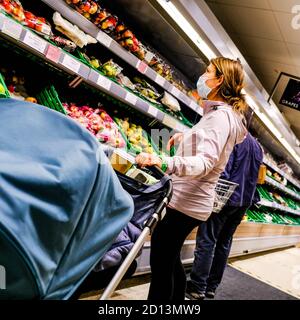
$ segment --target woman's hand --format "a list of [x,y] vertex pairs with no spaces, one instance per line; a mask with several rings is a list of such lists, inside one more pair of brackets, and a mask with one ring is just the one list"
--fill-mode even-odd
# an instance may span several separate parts
[[143,167],[148,166],[153,166],[155,165],[159,167],[160,169],[162,166],[162,161],[157,155],[153,154],[144,153],[140,153],[135,159],[137,164],[138,165],[143,168]]
[[166,147],[169,152],[170,150],[173,145],[177,145],[180,144],[183,138],[183,133],[176,133],[168,142],[167,147]]

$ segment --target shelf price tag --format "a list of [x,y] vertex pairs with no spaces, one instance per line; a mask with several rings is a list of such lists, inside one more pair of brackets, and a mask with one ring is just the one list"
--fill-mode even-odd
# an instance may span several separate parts
[[166,83],[166,80],[160,75],[158,73],[155,79],[155,82],[161,86],[164,87]]
[[171,90],[171,93],[175,96],[179,96],[180,92],[174,85]]
[[137,96],[136,96],[130,92],[127,92],[126,95],[125,100],[131,104],[134,105],[136,105],[137,101]]
[[159,110],[151,105],[149,105],[148,112],[149,114],[155,118],[157,118],[158,111]]
[[148,65],[142,61],[138,61],[137,65],[136,66],[137,69],[140,73],[145,74],[148,68]]
[[23,29],[21,25],[18,23],[14,21],[7,18],[7,19],[4,20],[4,23],[2,28],[2,32],[14,38],[15,39],[19,40]]
[[175,127],[176,129],[177,121],[175,119],[167,115],[165,115],[163,120],[163,124],[164,124],[169,127],[174,129]]
[[196,111],[197,109],[198,111],[199,105],[191,99],[189,104],[190,108]]
[[73,58],[67,54],[65,54],[62,63],[63,65],[70,70],[76,73],[78,73],[79,69],[80,69],[81,63]]
[[24,38],[23,42],[25,43],[36,50],[42,53],[44,53],[47,45],[47,42],[35,34],[29,31],[27,31]]
[[107,90],[108,91],[110,90],[112,83],[110,80],[105,77],[101,75],[99,75],[97,80],[97,84],[101,87]]
[[101,31],[100,30],[96,38],[100,43],[109,48],[113,40],[112,38],[105,33]]
[[46,57],[50,60],[56,63],[58,62],[61,54],[61,50],[59,48],[52,45],[48,45],[48,47],[46,53]]

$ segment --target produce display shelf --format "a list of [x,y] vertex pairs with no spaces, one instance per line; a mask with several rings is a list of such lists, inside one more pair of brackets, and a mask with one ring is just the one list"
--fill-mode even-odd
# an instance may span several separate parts
[[[238,227],[233,237],[233,241],[229,257],[231,258],[259,252],[292,246],[296,245],[300,240],[300,226],[281,225],[269,223],[262,223],[246,221],[242,221]],[[194,259],[194,253],[196,242],[197,227],[195,228],[185,241],[181,253],[181,260],[184,265],[188,266],[192,264]],[[150,237],[143,247],[141,256],[137,260],[138,265],[136,270],[135,275],[150,273],[150,252],[151,242],[150,244]]]
[[272,169],[284,177],[290,182],[298,188],[300,189],[300,184],[293,178],[280,169],[270,161],[266,158],[264,156],[263,162]]
[[261,199],[258,203],[258,205],[267,207],[279,210],[285,212],[291,213],[295,215],[300,216],[300,212],[299,210],[295,210],[285,206],[281,205],[277,203],[268,201],[264,199]]
[[108,35],[79,13],[68,5],[64,0],[41,0],[47,5],[59,13],[72,23],[78,26],[83,31],[96,39],[99,43],[107,48],[127,63],[136,69],[142,74],[173,95],[188,107],[202,116],[203,112],[202,108],[192,99],[182,92],[152,69],[144,62],[139,59],[134,55],[126,50]]
[[0,12],[0,35],[5,37],[18,46],[21,47],[35,55],[70,74],[82,78],[84,82],[121,101],[148,116],[155,119],[166,126],[178,132],[183,132],[189,128],[170,115],[166,114],[158,109],[149,102],[147,102],[98,72],[84,64],[73,56],[59,48],[51,44],[36,34],[4,14]]
[[267,176],[266,175],[265,182],[271,186],[272,186],[280,190],[293,197],[294,199],[299,200],[300,200],[300,195],[295,192],[292,190],[286,187],[280,183],[271,178]]

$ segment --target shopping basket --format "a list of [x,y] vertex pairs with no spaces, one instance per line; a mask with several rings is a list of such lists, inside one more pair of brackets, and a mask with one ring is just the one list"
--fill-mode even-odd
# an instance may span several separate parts
[[223,179],[219,179],[215,189],[215,196],[213,210],[214,213],[219,213],[233,193],[238,185],[237,183],[231,182]]
[[127,176],[117,172],[120,181],[123,187],[133,198],[135,206],[135,212],[130,222],[142,229],[140,236],[137,239],[132,248],[108,285],[99,300],[105,300],[110,297],[141,250],[147,238],[153,231],[158,221],[162,220],[164,210],[168,204],[172,196],[172,185],[171,178],[163,173],[158,167],[150,167],[151,175],[160,180],[155,185],[148,186],[133,179]]

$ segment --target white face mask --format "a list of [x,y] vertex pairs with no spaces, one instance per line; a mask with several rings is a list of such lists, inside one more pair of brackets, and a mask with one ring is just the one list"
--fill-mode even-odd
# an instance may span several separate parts
[[212,88],[211,88],[206,85],[206,81],[209,80],[211,80],[204,74],[200,76],[197,83],[197,88],[198,94],[199,94],[201,98],[207,99],[209,94],[212,90]]

